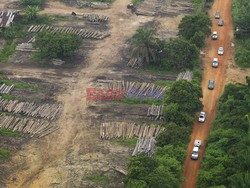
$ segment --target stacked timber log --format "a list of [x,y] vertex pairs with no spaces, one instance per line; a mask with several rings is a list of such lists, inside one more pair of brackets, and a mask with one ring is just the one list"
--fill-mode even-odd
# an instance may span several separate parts
[[193,74],[192,71],[187,71],[179,73],[176,80],[183,80],[192,81]]
[[151,16],[156,16],[159,11],[162,5],[162,0],[145,0],[141,2],[136,9],[136,12],[134,12],[138,15]]
[[[9,86],[5,84],[1,84],[3,85],[0,85],[0,93],[5,94],[9,94],[12,90],[14,87],[14,85]],[[0,98],[1,100],[1,96]]]
[[31,119],[21,118],[13,116],[0,115],[0,128],[9,129],[9,130],[18,131],[23,133],[27,133],[31,135],[32,138],[34,136],[40,138],[45,136],[49,134],[58,129],[59,128],[55,126],[51,126],[50,122],[42,120],[36,119]]
[[132,57],[129,61],[127,65],[129,67],[136,69],[143,67],[143,59],[141,58],[136,57]]
[[89,22],[93,23],[108,22],[109,18],[110,17],[102,15],[94,14],[86,14],[82,16]]
[[94,9],[109,9],[110,8],[110,4],[109,3],[99,2],[91,2],[91,3],[90,7]]
[[83,7],[89,7],[95,9],[106,9],[110,8],[110,3],[100,2],[92,2],[85,0],[86,1],[82,0],[76,0],[77,5],[82,8]]
[[55,104],[49,105],[51,104],[37,105],[33,103],[25,102],[20,102],[17,100],[6,100],[0,97],[0,110],[6,112],[13,113],[17,113],[22,114],[27,116],[36,117],[45,118],[49,120],[54,120],[56,116],[61,110],[61,105]]
[[156,142],[155,138],[153,137],[149,138],[146,138],[138,139],[134,150],[132,154],[132,156],[135,156],[141,153],[145,153],[149,156],[151,157],[154,153]]
[[147,116],[151,118],[152,120],[156,120],[164,118],[163,117],[163,106],[165,105],[157,105],[151,104],[153,105],[149,107],[148,110]]
[[[157,86],[156,85],[152,83],[148,83],[144,82],[143,83],[135,82],[124,81],[124,80],[119,81],[115,80],[111,80],[108,84],[108,89],[110,89],[114,91],[119,90],[119,91],[123,91],[125,96],[129,99],[138,99],[142,100],[143,99],[162,100],[162,97],[165,91],[165,87]],[[96,80],[100,82],[102,80]]]
[[33,33],[41,32],[44,31],[48,31],[54,33],[68,33],[77,35],[84,38],[91,39],[96,39],[100,40],[105,38],[111,35],[109,33],[105,33],[94,31],[92,31],[84,29],[69,27],[59,27],[43,25],[32,25],[28,30],[28,32]]
[[109,122],[101,124],[100,129],[100,138],[103,139],[122,138],[130,138],[134,137],[143,138],[148,138],[155,137],[161,133],[163,130],[164,132],[164,128],[159,126],[150,126],[143,124],[145,125],[138,125],[134,123],[120,122]]
[[35,36],[34,36],[27,42],[30,43],[34,43],[35,41]]
[[34,48],[32,43],[20,43],[22,44],[18,44],[16,47],[17,52],[18,51],[27,52],[36,52],[40,50]]

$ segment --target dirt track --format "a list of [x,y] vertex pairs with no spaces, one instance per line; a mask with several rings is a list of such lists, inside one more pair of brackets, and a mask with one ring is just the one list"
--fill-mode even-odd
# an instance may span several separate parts
[[[207,118],[205,123],[199,123],[196,121],[193,126],[193,130],[190,143],[188,147],[187,153],[187,157],[184,166],[184,170],[183,175],[187,181],[182,186],[182,188],[194,188],[197,181],[198,171],[200,167],[201,161],[204,155],[205,150],[204,146],[205,141],[207,138],[216,114],[216,110],[219,98],[224,90],[225,82],[226,68],[230,59],[231,59],[232,55],[231,43],[233,39],[233,31],[231,10],[232,0],[216,0],[210,12],[210,15],[213,21],[212,31],[218,31],[219,37],[218,41],[212,41],[210,37],[207,42],[207,48],[205,52],[205,56],[203,60],[203,64],[204,68],[202,85],[204,110],[207,114]],[[197,161],[191,160],[190,156],[192,151],[193,145],[195,139],[201,139],[203,143],[201,149],[199,158]],[[218,56],[217,51],[220,46],[222,46],[225,52],[223,56],[219,57],[219,67],[216,69],[211,67],[211,63],[213,58]],[[219,10],[224,21],[225,25],[222,27],[217,26],[217,20],[213,17],[216,10]],[[208,90],[208,80],[210,79],[215,80],[215,90]]]

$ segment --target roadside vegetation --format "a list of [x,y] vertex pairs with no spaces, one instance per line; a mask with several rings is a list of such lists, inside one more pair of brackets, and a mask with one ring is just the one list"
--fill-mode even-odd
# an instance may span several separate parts
[[202,162],[201,168],[197,185],[197,188],[210,187],[239,187],[243,188],[250,187],[249,167],[250,167],[249,159],[250,147],[250,111],[249,113],[250,105],[250,77],[247,80],[248,85],[232,84],[227,85],[223,94],[219,102],[219,106],[218,113],[211,132],[210,133],[206,146],[206,151],[205,156]]
[[237,64],[242,68],[249,68],[250,66],[250,21],[249,23],[250,17],[250,2],[247,0],[234,0],[233,3],[233,18],[234,24],[236,31],[235,30],[236,42],[236,50],[235,59]]
[[214,1],[215,0],[192,0],[192,3],[197,12],[203,12],[205,10],[209,9],[212,5]]
[[171,88],[166,94],[164,102],[166,106],[164,110],[164,116],[166,131],[160,134],[157,138],[157,146],[155,155],[153,157],[149,157],[142,154],[137,156],[132,159],[129,165],[129,170],[127,175],[125,178],[125,186],[128,188],[132,188],[136,187],[141,188],[150,188],[173,187],[178,187],[183,181],[181,175],[182,167],[186,154],[186,150],[189,140],[189,136],[192,129],[192,125],[196,112],[202,109],[202,104],[199,99],[201,96],[201,88],[197,85],[191,82],[185,81],[176,81]]

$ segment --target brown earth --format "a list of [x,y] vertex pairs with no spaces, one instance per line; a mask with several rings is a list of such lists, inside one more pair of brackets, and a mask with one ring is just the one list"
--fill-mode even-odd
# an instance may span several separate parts
[[[197,181],[198,172],[205,152],[205,142],[208,136],[210,130],[212,126],[213,121],[216,115],[216,111],[218,103],[220,97],[223,92],[226,81],[226,68],[230,60],[232,60],[232,51],[231,43],[233,39],[233,32],[232,17],[231,10],[232,0],[225,0],[221,1],[217,1],[216,0],[209,13],[213,21],[212,31],[218,31],[219,37],[217,41],[213,41],[209,38],[207,42],[207,48],[205,51],[205,56],[203,60],[203,64],[204,68],[202,85],[203,95],[203,100],[204,110],[207,114],[207,118],[205,123],[194,122],[192,135],[191,136],[191,140],[187,150],[187,157],[185,162],[184,167],[183,175],[186,180],[182,187],[183,188],[194,188]],[[195,161],[190,158],[195,139],[199,139],[202,140],[202,144],[200,152],[199,159]],[[218,57],[217,50],[221,45],[224,49],[224,55],[218,58],[220,63],[217,69],[211,67],[211,63],[213,58]],[[225,24],[222,28],[217,26],[217,21],[214,17],[216,10],[219,10],[223,19],[224,19]],[[215,80],[215,90],[208,90],[208,80]]]

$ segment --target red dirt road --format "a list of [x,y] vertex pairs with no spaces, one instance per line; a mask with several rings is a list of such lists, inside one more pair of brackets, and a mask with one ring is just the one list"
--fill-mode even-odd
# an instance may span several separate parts
[[[205,141],[207,138],[216,114],[216,110],[219,99],[224,89],[225,83],[225,75],[226,69],[228,62],[232,56],[231,42],[233,38],[232,13],[231,12],[232,0],[215,0],[213,7],[210,11],[210,15],[213,21],[212,31],[217,31],[219,36],[218,40],[214,41],[210,38],[207,41],[207,48],[205,52],[205,56],[203,59],[203,66],[204,68],[202,85],[203,95],[203,99],[204,110],[207,114],[207,118],[205,123],[194,122],[193,129],[190,142],[187,151],[187,157],[185,162],[184,167],[183,175],[186,181],[181,187],[184,188],[194,188],[197,181],[198,175],[198,171],[200,167],[202,158],[203,158],[205,151]],[[202,140],[202,144],[200,152],[199,159],[195,161],[190,158],[193,146],[194,140],[198,139]],[[218,20],[213,18],[216,10],[220,11],[221,17],[224,21],[224,27],[218,27],[217,24]],[[219,58],[219,68],[212,68],[211,66],[212,60],[215,56]],[[208,80],[215,80],[215,90],[208,90]],[[217,51],[220,46],[224,48],[224,55],[219,57],[217,54]]]

